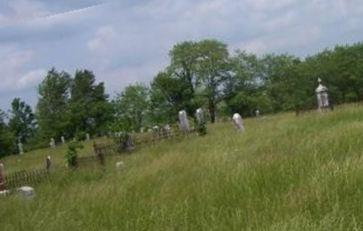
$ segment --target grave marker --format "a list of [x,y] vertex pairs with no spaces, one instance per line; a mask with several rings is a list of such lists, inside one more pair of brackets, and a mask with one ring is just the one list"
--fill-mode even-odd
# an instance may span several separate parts
[[20,141],[18,144],[19,155],[20,153],[20,155],[24,154],[23,145]]
[[4,191],[6,189],[5,186],[5,171],[4,164],[0,162],[0,191]]
[[189,132],[189,122],[187,116],[187,114],[185,110],[181,110],[178,115],[179,119],[179,125],[181,130],[185,132]]
[[55,142],[54,138],[51,138],[50,143],[49,144],[51,148],[55,148]]
[[318,82],[319,84],[315,91],[316,93],[318,106],[318,110],[321,111],[324,109],[330,108],[329,107],[329,102],[328,91],[327,87],[322,84],[322,80],[319,78],[318,77]]
[[236,129],[239,131],[244,131],[243,121],[241,116],[239,115],[241,114],[235,113],[232,118],[232,120]]

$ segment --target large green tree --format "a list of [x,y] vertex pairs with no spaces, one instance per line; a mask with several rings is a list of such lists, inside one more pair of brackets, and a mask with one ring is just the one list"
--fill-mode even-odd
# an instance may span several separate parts
[[11,154],[14,150],[15,139],[12,133],[7,125],[5,121],[6,117],[6,115],[1,109],[0,112],[0,157]]
[[11,108],[9,125],[10,129],[18,140],[24,143],[26,143],[27,142],[29,138],[33,137],[35,133],[36,124],[34,112],[33,114],[31,107],[19,98],[14,98],[14,99],[11,104],[12,110]]
[[146,125],[148,115],[149,111],[149,89],[145,86],[141,84],[128,85],[120,94],[119,93],[114,103],[115,112],[116,116],[116,124],[117,128],[127,132],[134,131],[140,131],[141,127]]
[[38,92],[39,98],[36,111],[37,119],[39,126],[39,132],[40,138],[44,141],[48,141],[51,137],[58,138],[63,135],[69,135],[70,123],[70,115],[68,107],[69,95],[69,88],[71,79],[68,73],[64,72],[58,72],[54,68],[48,72],[45,78],[41,83],[38,88]]
[[229,55],[228,50],[226,45],[216,40],[201,40],[197,45],[198,52],[197,65],[197,77],[201,84],[201,88],[203,89],[203,95],[206,97],[208,104],[207,106],[210,114],[211,122],[214,123],[216,116],[217,103],[221,101],[222,99],[223,88],[226,81],[230,76],[230,70]]
[[74,78],[71,83],[70,92],[71,97],[69,101],[69,106],[71,114],[71,133],[75,134],[82,133],[86,133],[86,132],[91,134],[102,133],[105,129],[107,123],[111,118],[112,114],[110,111],[110,105],[107,100],[108,96],[105,91],[104,83],[100,83],[96,84],[96,80],[94,75],[91,71],[87,70],[80,70],[76,72]]

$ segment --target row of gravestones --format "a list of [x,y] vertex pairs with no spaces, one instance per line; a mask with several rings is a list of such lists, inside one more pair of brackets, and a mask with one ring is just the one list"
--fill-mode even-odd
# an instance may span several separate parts
[[[19,155],[20,154],[24,154],[24,150],[23,145],[20,141],[17,146],[18,146]],[[56,143],[54,138],[51,138],[49,143],[49,147],[51,148],[55,148],[56,147]],[[65,144],[66,142],[65,138],[63,137],[65,136],[61,136],[61,140],[62,144]],[[90,139],[90,134],[87,133],[86,136],[86,140],[89,141]],[[75,137],[73,140],[75,141]]]

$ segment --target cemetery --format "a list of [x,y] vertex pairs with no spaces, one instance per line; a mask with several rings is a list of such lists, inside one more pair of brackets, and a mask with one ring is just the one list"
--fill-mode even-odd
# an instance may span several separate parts
[[0,6],[0,231],[77,230],[266,230],[272,231],[309,230],[363,230],[363,43],[360,39],[363,7],[356,1],[252,1],[125,1],[103,0],[71,1],[9,0]]

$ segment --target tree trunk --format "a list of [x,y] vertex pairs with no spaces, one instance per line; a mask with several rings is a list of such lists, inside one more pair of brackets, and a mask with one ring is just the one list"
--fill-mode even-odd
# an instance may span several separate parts
[[215,118],[216,116],[215,113],[216,115],[215,110],[215,102],[212,100],[210,100],[209,103],[209,110],[211,118],[211,123],[215,123]]

